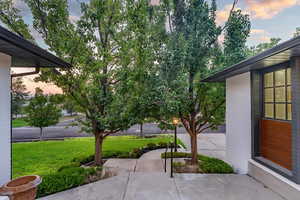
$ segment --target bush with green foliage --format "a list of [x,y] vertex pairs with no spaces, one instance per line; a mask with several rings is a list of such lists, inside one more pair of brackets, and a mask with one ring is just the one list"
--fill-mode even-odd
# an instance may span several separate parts
[[[217,173],[221,174],[228,173],[234,173],[234,171],[232,167],[227,163],[219,159],[206,156],[202,155],[198,155],[199,165],[199,167],[203,173]],[[191,158],[191,153],[179,152],[173,152],[173,158]],[[165,158],[165,154],[167,158],[171,158],[171,153],[169,152],[165,153],[167,154],[163,153],[161,154],[161,158]]]
[[58,172],[51,174],[43,176],[42,177],[42,183],[39,185],[37,195],[39,197],[45,196],[51,194],[75,187],[83,184],[85,179],[84,170],[83,168],[79,167],[75,167],[71,168],[67,168]]
[[223,174],[232,173],[234,172],[232,167],[230,165],[223,161],[219,159],[213,158],[208,158],[208,157],[203,160],[200,160],[199,165],[199,166],[204,173],[219,173]]
[[42,183],[38,186],[37,197],[41,197],[73,188],[84,184],[86,180],[89,176],[94,175],[98,172],[96,171],[101,171],[102,169],[98,167],[92,168],[86,168],[80,167],[80,163],[73,162],[73,163],[69,165],[63,166],[55,173],[54,173],[47,175],[42,176]]

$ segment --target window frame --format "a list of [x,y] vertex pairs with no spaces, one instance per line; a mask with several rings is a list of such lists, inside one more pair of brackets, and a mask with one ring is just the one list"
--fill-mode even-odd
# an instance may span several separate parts
[[[280,121],[291,122],[292,120],[292,101],[288,102],[288,92],[287,88],[290,87],[291,89],[292,85],[292,80],[289,85],[288,83],[287,76],[288,78],[287,72],[289,68],[291,74],[291,68],[288,63],[283,65],[277,66],[276,66],[262,70],[261,73],[262,78],[261,85],[262,90],[261,95],[262,102],[261,103],[262,116],[261,117],[262,119],[275,120]],[[275,75],[275,71],[285,70],[285,83],[284,85],[276,86],[275,81],[276,83]],[[285,106],[285,119],[280,119],[276,118],[276,105],[279,104],[284,104]],[[277,88],[281,88],[284,87],[285,91],[285,101],[283,102],[276,102],[276,94],[275,89]],[[273,85],[270,87],[265,87],[265,74],[267,74],[268,73],[272,73],[273,77]],[[273,104],[273,117],[266,117],[265,112],[265,105],[267,104]],[[273,91],[273,102],[271,102],[265,101],[265,89],[272,89]],[[291,105],[291,119],[287,118],[289,117],[288,112],[288,105]]]

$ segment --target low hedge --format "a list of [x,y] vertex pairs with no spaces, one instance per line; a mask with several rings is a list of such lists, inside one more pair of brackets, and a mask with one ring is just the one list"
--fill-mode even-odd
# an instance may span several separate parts
[[[199,163],[199,167],[203,173],[217,173],[222,174],[233,173],[234,171],[232,167],[227,163],[219,159],[206,156],[202,155],[198,155]],[[173,152],[173,158],[191,158],[191,153],[179,152]],[[167,158],[171,158],[171,153],[167,151],[166,156]],[[165,158],[165,153],[161,153],[161,158]]]
[[89,176],[94,175],[98,172],[97,171],[101,170],[102,169],[98,167],[92,168],[85,168],[78,166],[74,166],[79,164],[72,163],[72,164],[61,167],[56,173],[54,173],[46,175],[42,175],[42,183],[38,186],[37,197],[41,197],[69,189],[85,184],[85,182]]

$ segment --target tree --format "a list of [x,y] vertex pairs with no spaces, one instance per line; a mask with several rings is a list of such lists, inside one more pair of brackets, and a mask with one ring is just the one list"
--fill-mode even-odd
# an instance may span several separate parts
[[18,114],[20,114],[22,110],[24,103],[25,103],[29,93],[27,91],[26,86],[23,81],[22,77],[18,77],[16,78],[12,78],[12,115],[16,116],[14,117],[16,118]]
[[13,1],[11,0],[1,0],[0,5],[0,21],[2,21],[6,26],[7,24],[8,28],[15,32],[22,37],[26,38],[26,39],[31,41],[34,42],[34,39],[31,34],[27,24],[24,21],[20,15],[20,10],[14,7],[13,6]]
[[249,52],[249,56],[254,56],[273,47],[277,45],[278,45],[281,40],[281,38],[272,38],[271,37],[270,42],[261,43],[255,46],[250,47]]
[[36,88],[35,96],[30,100],[29,105],[25,107],[25,111],[26,115],[25,121],[31,126],[40,128],[40,140],[44,139],[43,138],[43,128],[53,125],[57,124],[59,121],[60,116],[61,118],[61,111],[57,106],[56,104],[52,102],[50,96],[43,95],[43,91],[40,88]]
[[[242,14],[240,10],[235,10],[234,7],[238,1],[235,1],[226,24],[222,27],[216,25],[216,1],[213,0],[210,4],[206,1],[202,0],[191,0],[187,1],[177,0],[173,4],[169,3],[164,7],[168,8],[170,27],[169,41],[163,53],[165,58],[161,64],[161,78],[164,82],[163,98],[165,101],[164,110],[165,116],[172,117],[179,117],[183,125],[190,136],[191,140],[191,150],[192,155],[191,164],[196,166],[198,162],[197,153],[197,135],[209,128],[215,128],[219,125],[224,122],[224,107],[225,97],[223,84],[211,84],[202,83],[201,80],[214,70],[227,65],[241,60],[246,57],[246,48],[245,43],[250,31],[250,25],[249,16]],[[223,45],[218,44],[218,38],[222,33],[225,34],[225,41]]]
[[[130,74],[137,68],[137,57],[133,56],[135,51],[132,48],[139,39],[136,35],[136,23],[140,19],[150,15],[151,5],[149,5],[147,0],[138,1],[128,0],[92,0],[87,3],[81,3],[81,16],[79,20],[73,23],[69,19],[68,0],[24,0],[30,9],[33,17],[33,27],[39,33],[50,50],[73,65],[73,68],[55,70],[43,69],[41,76],[35,80],[50,82],[54,82],[57,86],[61,87],[64,93],[71,97],[85,114],[86,120],[80,121],[87,131],[92,133],[95,137],[95,165],[102,165],[102,148],[103,140],[109,135],[128,128],[132,125],[136,123],[136,117],[131,109],[133,105],[128,101],[132,99],[128,92],[133,86],[135,81]],[[23,27],[14,22],[19,19],[18,12],[3,12],[9,20],[0,20],[6,24],[13,24],[16,29],[8,26],[11,30],[17,32]],[[147,34],[150,39],[148,31],[151,29],[147,29],[141,35]]]
[[298,27],[297,26],[296,31],[293,35],[294,38],[300,36],[300,27]]
[[73,116],[78,110],[76,102],[72,99],[66,96],[65,97],[62,104],[62,108],[65,110],[66,110],[67,113],[71,115],[69,116]]

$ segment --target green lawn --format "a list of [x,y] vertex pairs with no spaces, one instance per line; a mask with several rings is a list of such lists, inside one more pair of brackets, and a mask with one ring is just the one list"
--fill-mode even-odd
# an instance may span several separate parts
[[[45,175],[57,171],[57,169],[64,165],[69,164],[73,158],[81,156],[88,156],[94,153],[94,138],[77,138],[75,139],[68,139],[64,141],[47,141],[39,142],[17,143],[13,143],[13,177],[15,178],[20,176],[34,174],[41,175]],[[148,143],[153,143],[166,142],[170,141],[170,137],[164,136],[152,138],[138,138],[134,136],[112,136],[105,139],[103,150],[104,148],[104,153],[108,151],[122,151],[127,152],[139,147],[143,147]]]
[[14,128],[28,126],[28,123],[26,122],[22,119],[14,119],[12,122],[13,129]]

